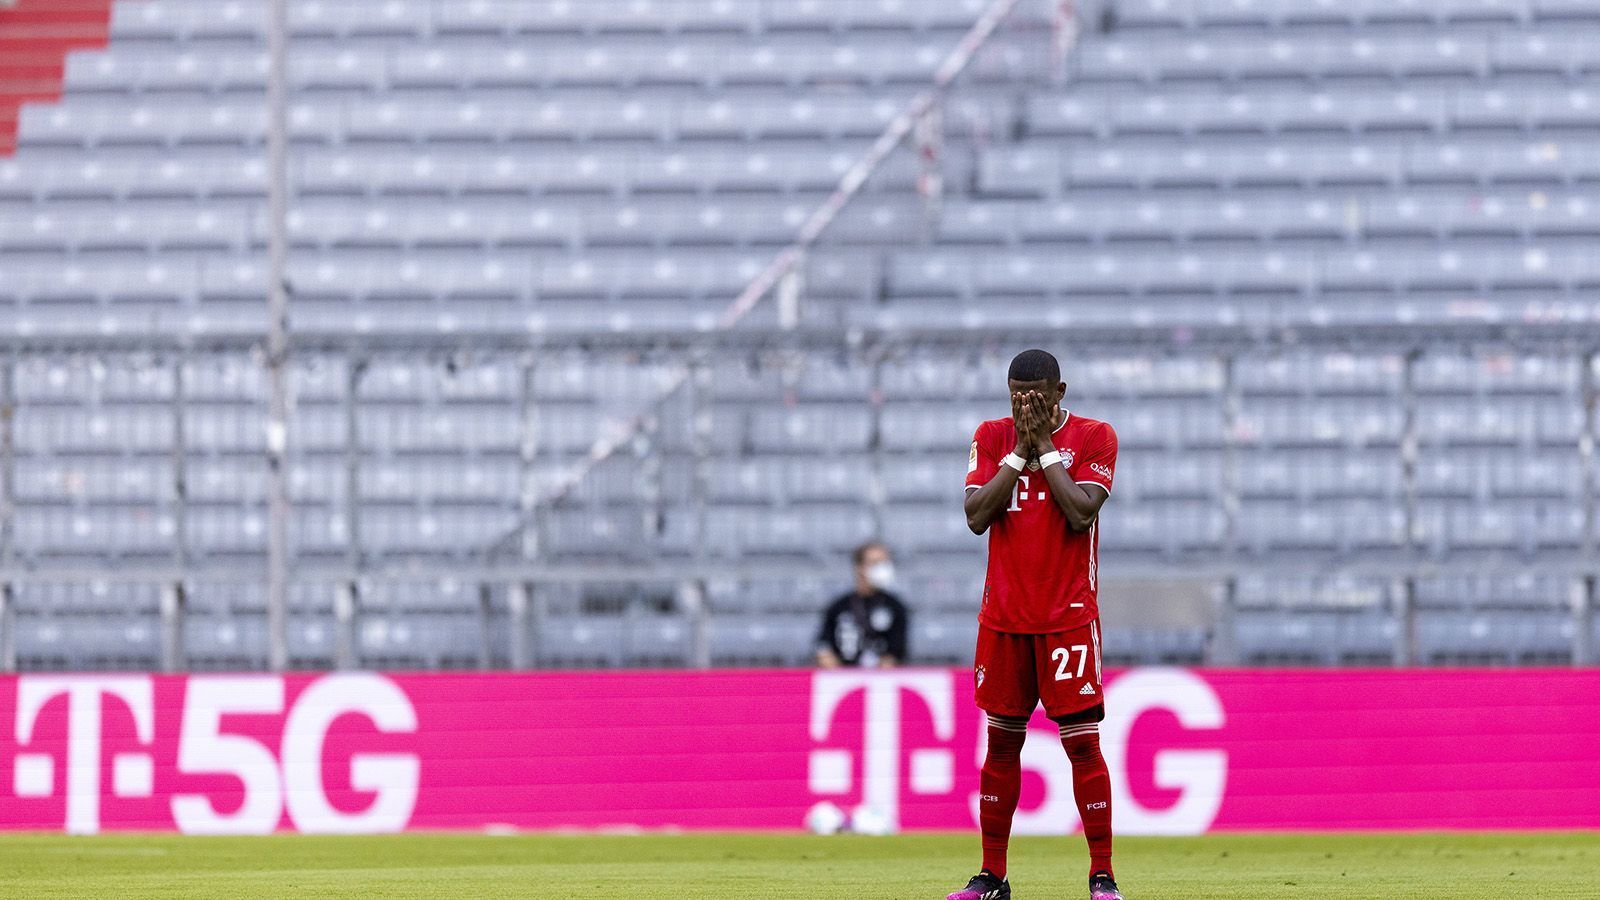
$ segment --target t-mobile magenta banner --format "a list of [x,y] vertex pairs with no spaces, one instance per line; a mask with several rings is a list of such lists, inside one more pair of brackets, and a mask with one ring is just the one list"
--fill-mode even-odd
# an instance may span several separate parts
[[[0,720],[12,723],[0,739],[0,828],[54,830],[159,829],[193,833],[380,832],[408,829],[577,828],[800,829],[818,804],[870,810],[878,825],[911,829],[972,829],[984,719],[972,705],[972,675],[964,670],[909,669],[883,672],[738,671],[420,675],[30,675],[0,679]],[[1139,669],[1108,673],[1102,744],[1113,774],[1115,823],[1119,834],[1193,834],[1217,829],[1600,828],[1600,672],[1567,670],[1305,671]],[[1038,716],[1022,757],[1025,773],[1017,833],[1062,834],[1077,827],[1069,767],[1051,724]]]

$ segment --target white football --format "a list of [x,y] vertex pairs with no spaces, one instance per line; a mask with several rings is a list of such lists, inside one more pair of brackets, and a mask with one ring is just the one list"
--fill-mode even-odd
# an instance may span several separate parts
[[851,817],[851,829],[854,833],[873,836],[884,836],[892,833],[893,829],[888,816],[879,809],[865,805],[861,805],[854,810]]
[[829,801],[821,801],[811,807],[806,816],[806,827],[813,833],[819,835],[835,835],[843,829],[846,823],[846,815],[840,807]]

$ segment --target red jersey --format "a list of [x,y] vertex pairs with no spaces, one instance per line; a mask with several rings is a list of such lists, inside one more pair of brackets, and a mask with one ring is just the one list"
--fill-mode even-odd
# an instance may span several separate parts
[[[1018,478],[1009,507],[990,524],[986,584],[978,619],[994,631],[1028,634],[1047,634],[1079,628],[1097,618],[1098,519],[1087,533],[1074,533],[1051,496],[1044,474],[1031,463]],[[1051,436],[1071,479],[1080,485],[1098,485],[1110,493],[1118,446],[1115,432],[1108,423],[1064,413],[1064,419]],[[973,438],[966,481],[968,491],[990,482],[1016,443],[1014,422],[1010,417],[982,422]]]

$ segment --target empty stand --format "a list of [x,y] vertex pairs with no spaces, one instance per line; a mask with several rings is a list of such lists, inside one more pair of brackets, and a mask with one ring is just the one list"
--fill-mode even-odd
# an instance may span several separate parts
[[[1106,653],[1120,662],[1535,663],[1571,660],[1595,537],[1593,347],[1519,337],[1593,322],[1600,230],[1600,14],[1572,0],[1118,1],[1083,2],[1084,34],[1062,72],[1051,71],[1045,0],[1027,0],[944,102],[938,204],[915,152],[891,156],[804,263],[801,323],[869,339],[830,347],[770,341],[700,359],[689,389],[660,408],[642,405],[684,354],[913,96],[986,3],[848,0],[609,3],[491,0],[292,0],[290,82],[293,325],[336,346],[295,358],[290,463],[295,561],[331,575],[302,589],[291,628],[297,660],[332,665],[343,637],[369,665],[455,667],[510,661],[506,586],[431,577],[515,561],[573,568],[703,566],[733,574],[706,587],[707,618],[689,601],[539,584],[526,660],[574,666],[804,663],[845,550],[881,535],[900,553],[917,659],[965,664],[983,555],[955,504],[972,430],[1006,411],[998,393],[1019,321],[1062,350],[1073,413],[1111,421],[1120,436],[1119,480],[1102,528],[1107,572],[1233,580],[1232,615],[1213,628],[1110,627]],[[257,357],[207,340],[260,332],[266,286],[265,8],[258,0],[28,0],[0,13],[0,338],[39,344],[12,365],[15,524],[5,554],[32,572],[261,565],[266,389]],[[55,583],[40,575],[18,583],[16,654],[31,667],[156,667],[165,651],[155,584]],[[265,658],[262,600],[249,590],[206,583],[189,592],[184,651],[200,668],[252,667]],[[642,413],[650,426],[559,504],[532,504],[608,430]],[[74,343],[187,340],[189,355],[74,353]],[[375,338],[430,350],[352,350]]]

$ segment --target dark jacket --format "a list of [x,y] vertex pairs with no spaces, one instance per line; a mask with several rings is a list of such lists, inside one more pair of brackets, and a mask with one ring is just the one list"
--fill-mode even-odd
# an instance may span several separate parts
[[895,595],[880,590],[863,597],[852,590],[835,599],[826,609],[817,639],[817,648],[830,650],[847,666],[875,666],[882,657],[891,656],[903,664],[907,659],[908,614],[904,603]]

